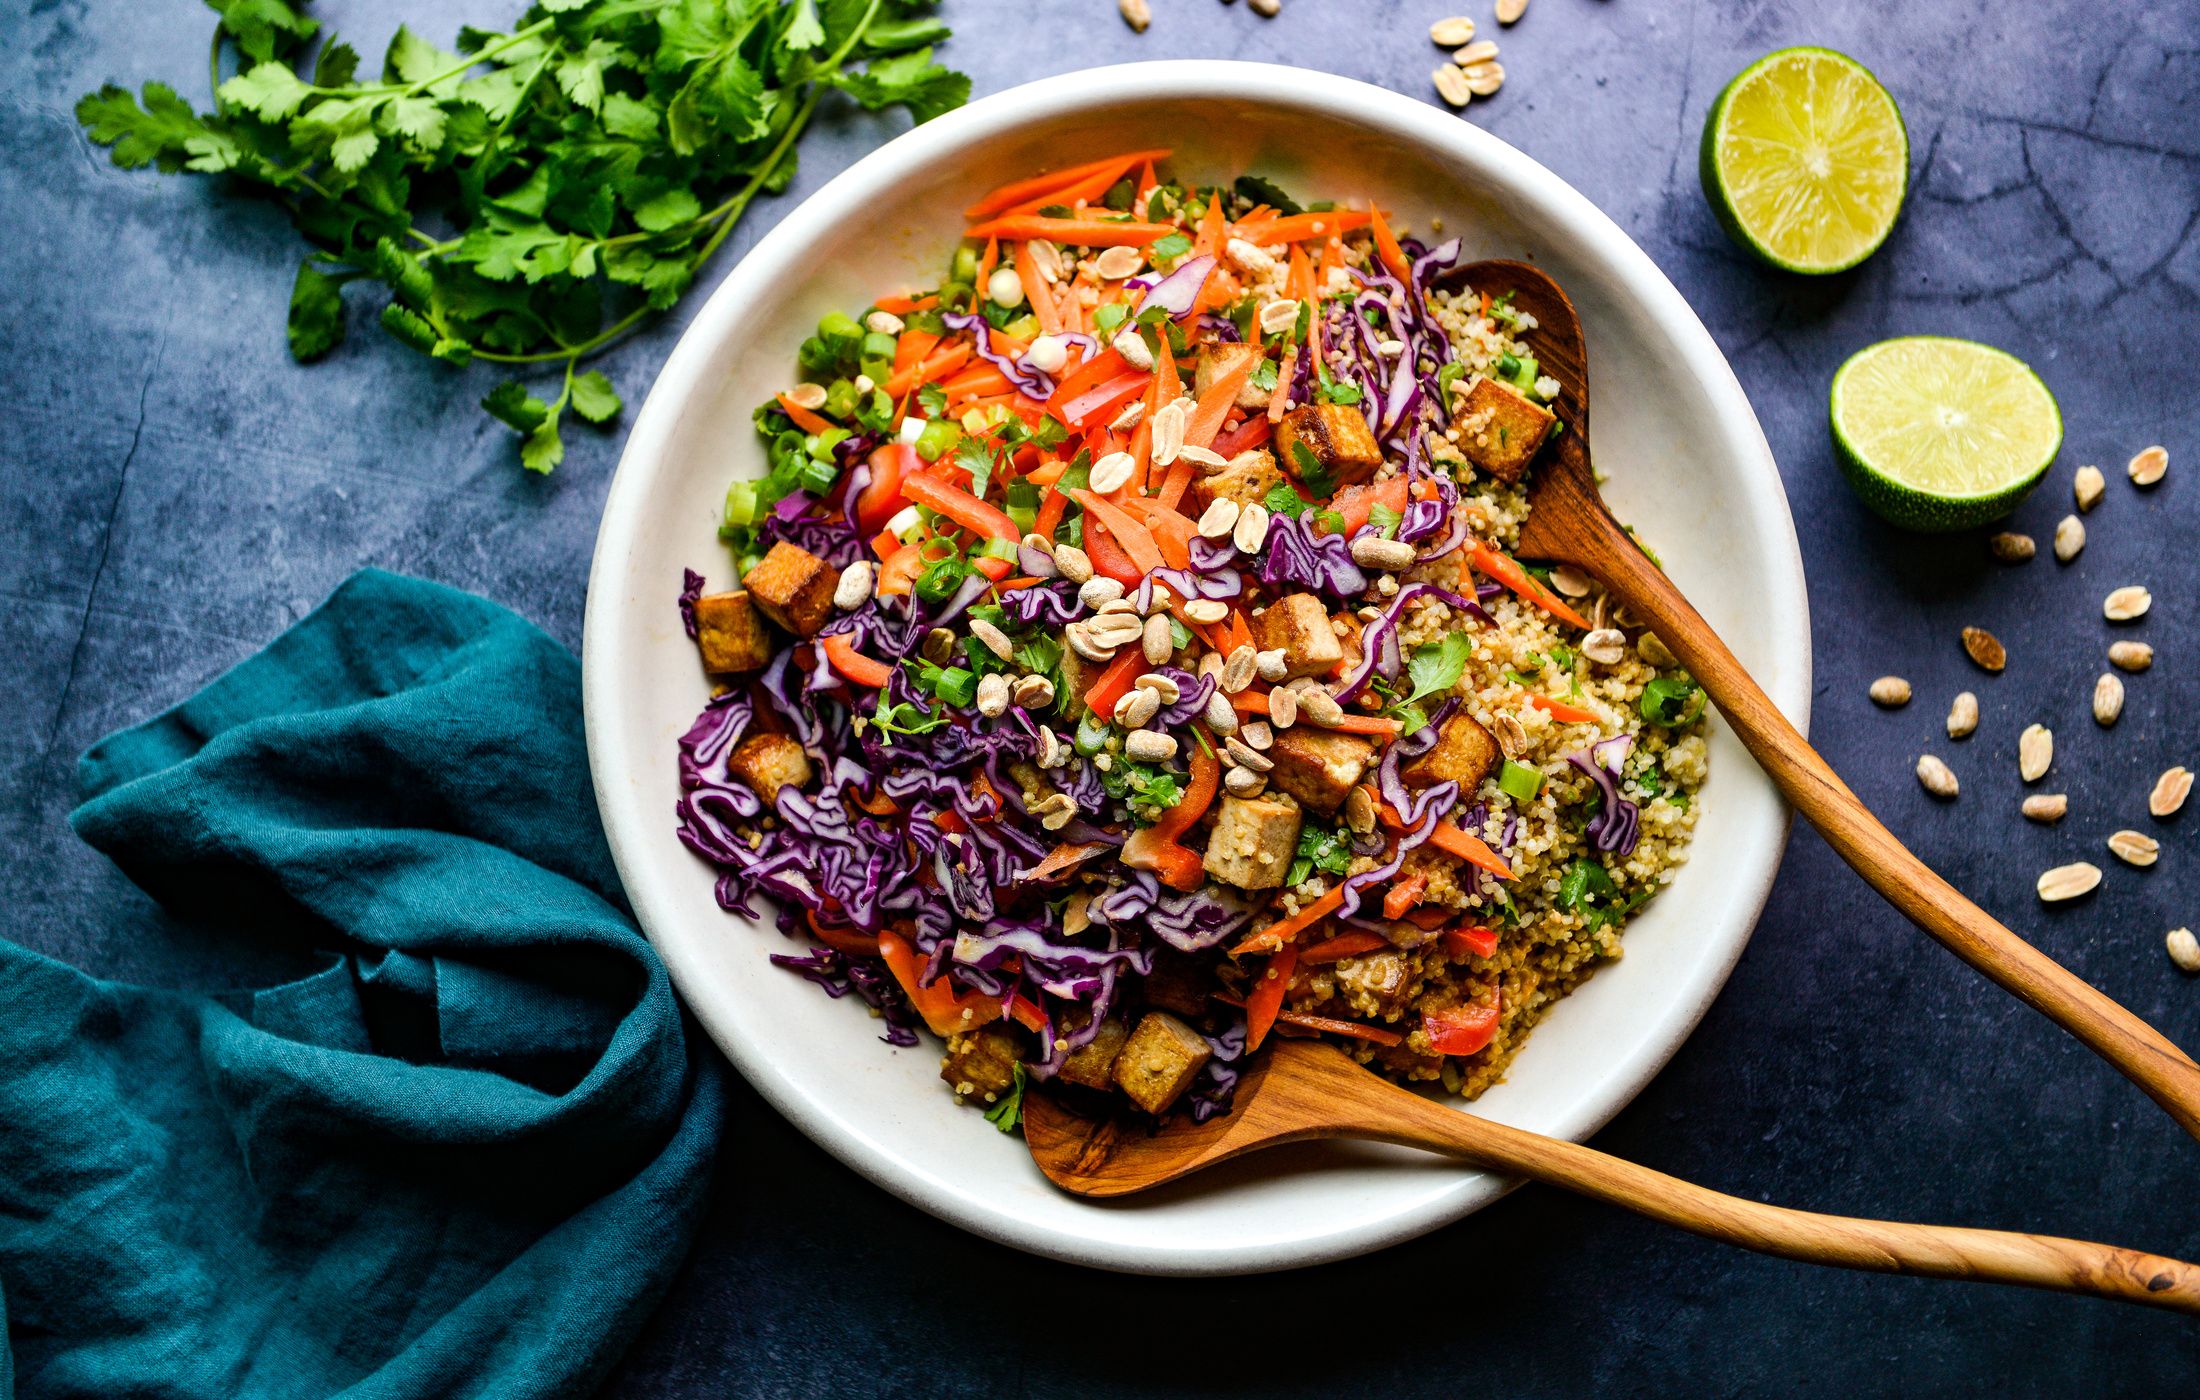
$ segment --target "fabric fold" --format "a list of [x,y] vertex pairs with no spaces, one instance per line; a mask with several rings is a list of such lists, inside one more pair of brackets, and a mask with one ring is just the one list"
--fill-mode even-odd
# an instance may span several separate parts
[[196,932],[288,948],[315,971],[283,985],[206,997],[100,981],[15,946],[0,946],[0,1299],[16,1386],[23,1397],[553,1396],[585,1390],[604,1374],[670,1280],[698,1220],[721,1127],[722,1073],[627,910],[596,816],[581,733],[578,665],[565,649],[506,609],[445,587],[369,570],[263,651],[163,716],[103,740],[82,759],[76,830]]

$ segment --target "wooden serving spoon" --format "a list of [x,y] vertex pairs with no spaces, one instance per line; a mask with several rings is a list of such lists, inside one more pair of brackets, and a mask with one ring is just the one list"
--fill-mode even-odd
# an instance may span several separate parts
[[1358,1138],[1427,1149],[1506,1175],[1543,1181],[1710,1238],[1779,1257],[1864,1270],[2005,1283],[2104,1297],[2200,1314],[2200,1268],[2182,1261],[2106,1245],[2048,1236],[1812,1214],[1728,1196],[1580,1145],[1499,1124],[1429,1100],[1380,1078],[1333,1047],[1310,1040],[1271,1040],[1245,1071],[1229,1112],[1198,1125],[1179,1115],[1156,1127],[1119,1116],[1086,1117],[1056,1094],[1026,1094],[1022,1127],[1034,1162],[1053,1183],[1080,1196],[1117,1197],[1148,1189],[1262,1148],[1319,1138]]
[[1683,595],[1622,528],[1602,501],[1590,463],[1587,353],[1581,323],[1572,302],[1547,274],[1528,263],[1495,259],[1465,266],[1446,276],[1493,297],[1511,292],[1514,307],[1532,314],[1538,324],[1525,337],[1543,369],[1563,386],[1554,409],[1566,426],[1535,464],[1529,496],[1531,510],[1516,552],[1523,558],[1573,564],[1600,580],[1612,598],[1648,625],[1694,676],[1777,787],[1851,867],[1902,913],[1976,969],[2041,1012],[2129,1077],[2193,1136],[2200,1137],[2200,1066],[2146,1022],[2080,979],[1982,910],[1929,868],[1886,829],[1787,720]]

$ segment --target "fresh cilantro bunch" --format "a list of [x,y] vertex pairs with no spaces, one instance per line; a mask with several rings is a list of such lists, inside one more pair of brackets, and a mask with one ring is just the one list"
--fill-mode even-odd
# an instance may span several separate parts
[[[949,33],[929,12],[937,0],[537,0],[507,33],[462,29],[452,52],[400,27],[377,74],[361,79],[357,52],[303,13],[307,0],[207,0],[220,17],[213,48],[214,108],[200,114],[163,83],[147,82],[141,99],[112,84],[78,102],[77,117],[119,166],[224,175],[278,199],[313,247],[295,273],[288,320],[289,348],[300,362],[324,356],[343,336],[342,288],[356,281],[382,285],[381,326],[409,348],[457,366],[480,360],[558,375],[556,396],[545,401],[517,378],[494,387],[482,407],[523,435],[522,463],[546,473],[564,457],[559,420],[568,408],[592,423],[615,417],[622,401],[606,375],[576,367],[650,314],[672,307],[758,194],[784,191],[796,171],[795,144],[827,90],[839,89],[868,110],[905,106],[919,122],[962,103],[970,82],[933,61],[930,46]],[[237,74],[219,82],[225,48],[237,54]]]

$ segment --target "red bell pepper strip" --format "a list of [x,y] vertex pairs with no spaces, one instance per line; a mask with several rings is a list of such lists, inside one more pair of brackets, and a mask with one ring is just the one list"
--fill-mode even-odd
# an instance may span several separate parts
[[1143,579],[1143,573],[1109,534],[1096,517],[1088,514],[1085,519],[1084,548],[1097,573],[1122,583],[1128,588],[1136,588]]
[[[902,483],[903,494],[911,501],[929,508],[975,534],[1016,545],[1021,538],[1015,523],[1006,513],[963,490],[948,485],[937,477],[923,473],[912,473]],[[975,566],[990,579],[997,582],[1014,572],[1016,560],[979,554],[974,561]]]
[[1473,1055],[1486,1048],[1494,1036],[1500,1017],[1499,1006],[1472,1004],[1424,1013],[1423,1027],[1432,1048],[1439,1054],[1463,1056]]
[[856,512],[860,527],[867,533],[878,533],[903,506],[902,483],[907,476],[919,470],[919,462],[913,446],[891,441],[874,450],[870,456],[871,480],[858,498]]
[[1153,377],[1150,373],[1133,370],[1110,379],[1080,393],[1060,405],[1058,415],[1067,427],[1081,431],[1088,422],[1109,422],[1123,406],[1144,394]]
[[1296,970],[1299,951],[1295,943],[1285,943],[1269,960],[1247,999],[1248,1051],[1257,1050],[1276,1020]]
[[892,676],[890,666],[856,652],[853,640],[848,634],[835,634],[823,638],[821,643],[828,662],[836,673],[851,683],[871,689],[882,689]]
[[944,976],[927,987],[918,985],[923,961],[902,934],[888,929],[878,935],[880,955],[920,1016],[935,1034],[946,1036],[965,1032],[1000,1018],[1003,1013],[999,999],[968,992],[959,993]]
[[1151,825],[1132,834],[1122,848],[1121,862],[1133,868],[1152,870],[1171,888],[1189,892],[1198,889],[1204,878],[1202,855],[1182,845],[1180,839],[1206,811],[1220,787],[1220,763],[1208,745],[1196,744],[1189,757],[1189,785],[1180,800]]
[[1111,717],[1115,704],[1131,689],[1137,675],[1142,674],[1145,664],[1139,648],[1129,647],[1118,653],[1083,696],[1087,708],[1103,719]]
[[1488,959],[1495,954],[1498,944],[1498,935],[1496,930],[1481,926],[1463,926],[1443,931],[1439,936],[1440,944],[1448,957],[1457,960],[1469,955]]
[[1227,459],[1265,444],[1272,436],[1274,425],[1264,414],[1254,414],[1234,428],[1221,432],[1210,445],[1213,450]]

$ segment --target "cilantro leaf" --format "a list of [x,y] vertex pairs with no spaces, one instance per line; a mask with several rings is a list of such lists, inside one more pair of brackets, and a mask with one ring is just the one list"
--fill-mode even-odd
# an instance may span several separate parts
[[1248,174],[1237,177],[1233,186],[1234,192],[1253,205],[1267,204],[1283,215],[1297,215],[1305,212],[1304,208],[1277,185],[1261,177]]
[[925,48],[870,61],[863,72],[842,72],[830,80],[868,110],[877,110],[896,105],[905,106],[918,124],[967,102],[970,90],[970,78],[932,62],[932,50]]
[[1418,647],[1406,665],[1413,688],[1406,698],[1408,703],[1448,690],[1458,683],[1473,652],[1473,643],[1463,632],[1448,633],[1441,641]]
[[1295,519],[1299,518],[1312,508],[1312,503],[1305,498],[1288,482],[1280,482],[1271,488],[1263,502],[1266,509],[1273,515],[1280,515]]
[[309,258],[300,263],[294,282],[289,305],[287,340],[292,357],[302,362],[310,361],[328,352],[341,340],[343,332],[343,310],[339,292],[341,281],[325,273]]
[[1027,1081],[1027,1074],[1023,1064],[1019,1062],[1013,1066],[1013,1080],[1011,1088],[992,1105],[985,1110],[984,1117],[1005,1135],[1016,1131],[1021,1121],[1021,1104]]
[[623,403],[609,378],[600,371],[591,371],[575,376],[571,389],[572,406],[583,418],[593,423],[607,422],[621,411]]
[[[579,365],[653,314],[673,307],[756,199],[784,192],[797,175],[799,139],[830,88],[871,109],[905,107],[920,122],[966,99],[969,81],[934,61],[932,45],[949,36],[927,0],[516,0],[505,29],[460,27],[448,49],[413,27],[398,27],[374,72],[363,76],[357,51],[324,35],[302,0],[207,0],[216,15],[214,71],[234,70],[203,113],[161,82],[134,93],[110,84],[78,101],[77,118],[120,168],[228,174],[278,201],[311,246],[310,263],[295,271],[285,331],[294,357],[309,361],[339,344],[344,324],[342,286],[365,279],[387,287],[379,321],[405,347],[457,367],[486,356],[533,368],[558,395],[517,385],[490,390],[483,407],[519,433],[522,464],[541,472],[561,461],[566,409],[590,422],[611,422],[623,407],[608,378]],[[836,415],[883,432],[892,401],[876,394]]]

